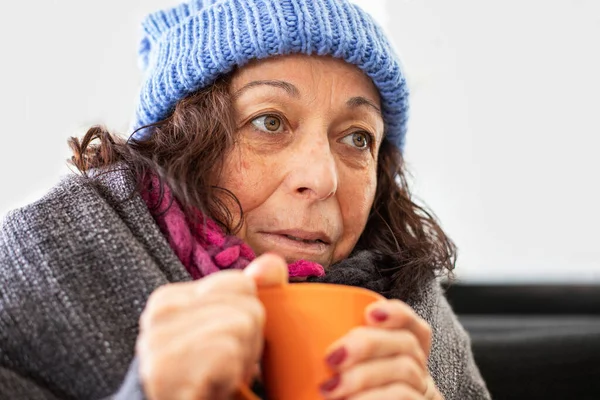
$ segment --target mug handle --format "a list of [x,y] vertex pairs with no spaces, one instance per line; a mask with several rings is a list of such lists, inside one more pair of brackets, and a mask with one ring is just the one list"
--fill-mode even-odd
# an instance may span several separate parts
[[260,400],[260,398],[254,394],[250,388],[245,384],[240,384],[242,385],[238,386],[237,391],[235,396],[235,400]]

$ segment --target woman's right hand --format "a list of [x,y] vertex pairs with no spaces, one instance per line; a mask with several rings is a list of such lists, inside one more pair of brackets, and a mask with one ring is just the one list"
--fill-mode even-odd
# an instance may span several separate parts
[[248,381],[256,371],[256,366],[262,353],[263,343],[264,309],[257,297],[257,286],[279,285],[287,282],[287,266],[282,258],[271,254],[265,254],[252,262],[244,271],[234,270],[221,271],[195,282],[168,284],[157,289],[150,297],[140,320],[140,333],[135,347],[140,364],[140,377],[146,396],[152,400],[181,399],[228,399],[242,382]]

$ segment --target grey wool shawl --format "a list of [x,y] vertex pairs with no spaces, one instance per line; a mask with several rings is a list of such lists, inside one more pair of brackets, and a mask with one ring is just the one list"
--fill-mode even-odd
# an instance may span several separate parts
[[[141,197],[136,192],[134,176],[124,168],[90,178],[70,174],[39,201],[7,214],[0,226],[0,399],[144,399],[137,374],[134,349],[138,331],[138,319],[150,294],[161,285],[190,280],[189,275],[168,244]],[[489,399],[489,394],[472,357],[469,337],[457,320],[438,284],[434,280],[418,302],[409,302],[410,306],[433,327],[433,339],[429,369],[441,393],[448,400]]]

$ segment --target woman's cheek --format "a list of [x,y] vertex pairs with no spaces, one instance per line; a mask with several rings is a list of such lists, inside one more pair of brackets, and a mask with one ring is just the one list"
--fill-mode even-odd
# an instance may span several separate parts
[[252,151],[237,148],[226,158],[222,175],[221,186],[232,192],[240,203],[244,211],[252,210],[264,202],[265,198],[272,192],[271,187],[273,172],[277,170],[267,158],[257,155]]
[[374,200],[376,189],[376,173],[365,175],[365,179],[357,180],[355,175],[350,175],[350,179],[355,178],[349,181],[344,180],[342,183],[349,183],[340,185],[337,195],[340,203],[340,207],[342,215],[344,233],[341,240],[335,250],[333,263],[348,256],[353,249],[364,230]]
[[370,168],[365,171],[350,171],[340,177],[340,183],[338,187],[338,196],[342,213],[343,220],[355,229],[358,229],[361,234],[365,225],[375,197],[377,180],[375,168]]

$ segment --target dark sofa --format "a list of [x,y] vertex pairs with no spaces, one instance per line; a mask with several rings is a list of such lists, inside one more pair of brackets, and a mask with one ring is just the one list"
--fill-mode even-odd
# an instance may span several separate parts
[[449,300],[464,326],[471,334],[474,355],[494,399],[573,399],[577,400],[600,399],[600,286],[589,285],[472,285],[459,283],[450,286],[447,290]]

